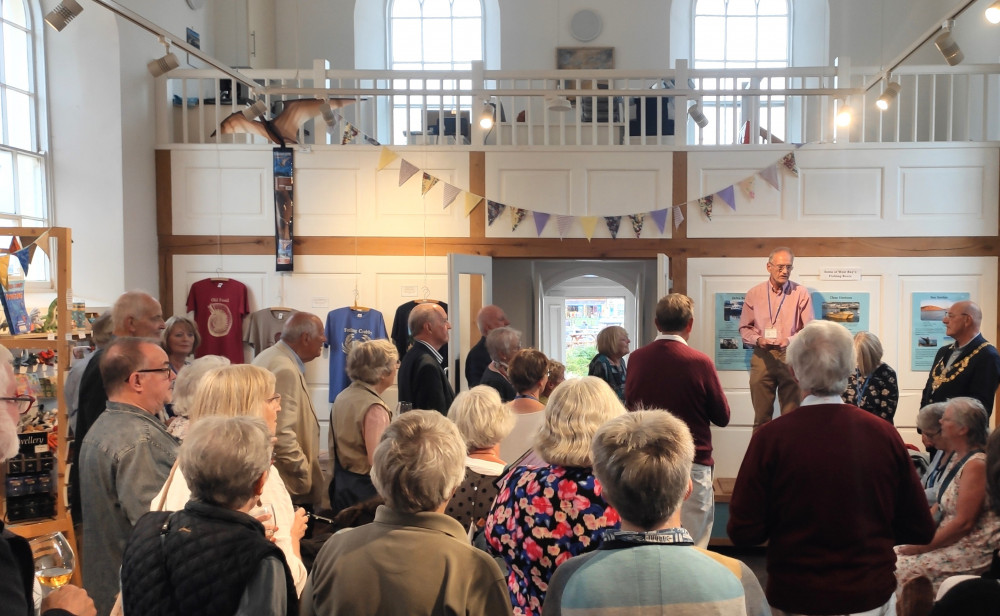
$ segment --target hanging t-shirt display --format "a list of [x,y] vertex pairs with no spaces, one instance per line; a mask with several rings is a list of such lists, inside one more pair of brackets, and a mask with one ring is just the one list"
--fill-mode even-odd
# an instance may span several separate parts
[[201,343],[195,353],[196,357],[212,354],[226,357],[234,364],[244,364],[242,325],[244,316],[249,312],[246,286],[242,283],[231,279],[215,278],[200,280],[192,285],[187,300],[187,311],[192,311],[201,337]]
[[[420,303],[427,303],[425,302],[409,301],[399,306],[396,311],[391,332],[391,338],[395,345],[399,354],[401,361],[405,354],[409,344],[408,318],[414,307]],[[448,347],[446,343],[439,351],[442,356],[448,358]],[[439,304],[447,315],[448,309],[448,305],[444,302],[440,302],[432,300]]]
[[297,311],[283,308],[267,308],[251,313],[247,319],[247,326],[244,341],[253,347],[255,355],[272,346],[279,340],[284,326],[290,316]]
[[341,391],[350,385],[350,380],[346,373],[346,358],[354,342],[388,338],[382,313],[372,309],[361,310],[344,307],[329,312],[326,319],[325,333],[327,344],[331,349],[329,360],[329,401],[332,402]]

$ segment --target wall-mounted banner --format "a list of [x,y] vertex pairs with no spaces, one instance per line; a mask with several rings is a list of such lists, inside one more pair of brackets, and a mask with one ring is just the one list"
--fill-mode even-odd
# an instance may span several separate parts
[[939,348],[952,342],[945,334],[946,328],[942,320],[953,303],[970,299],[970,293],[913,293],[912,298],[911,368],[914,371],[928,371],[932,368],[933,360]]
[[276,271],[293,271],[293,241],[294,237],[293,228],[294,209],[293,190],[294,157],[292,148],[274,148],[273,155],[274,190],[275,210],[276,267]]
[[861,331],[869,331],[869,293],[860,293],[838,292],[834,293],[815,291],[811,293],[814,310],[814,318],[831,321],[842,324],[854,335]]
[[745,293],[716,293],[715,298],[715,333],[713,344],[715,351],[715,362],[717,371],[748,371],[753,348],[744,346],[739,330],[739,325],[744,303]]

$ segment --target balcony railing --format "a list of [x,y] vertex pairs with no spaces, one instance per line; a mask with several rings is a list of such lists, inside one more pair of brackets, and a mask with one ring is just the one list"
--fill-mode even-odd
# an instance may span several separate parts
[[[691,146],[789,142],[849,142],[884,143],[1000,140],[1000,64],[982,65],[911,67],[894,72],[903,89],[887,111],[879,111],[874,104],[885,84],[866,89],[879,69],[853,68],[841,61],[838,67],[805,67],[741,70],[689,69],[683,60],[673,69],[656,72],[607,70],[487,71],[478,66],[466,71],[329,71],[322,60],[311,70],[246,70],[274,116],[280,112],[283,102],[303,98],[340,98],[347,104],[336,110],[343,119],[331,128],[318,116],[291,125],[295,143],[306,145],[341,144],[348,124],[359,132],[347,143],[449,147],[568,147],[634,148],[638,146]],[[245,107],[251,94],[210,70],[175,70],[158,80],[157,140],[159,144],[269,143],[265,137],[242,132],[210,135],[229,116]],[[834,117],[847,106],[855,115],[849,127],[835,126]],[[701,128],[686,110],[696,103],[708,122]],[[483,113],[494,121],[490,129],[479,126]]]

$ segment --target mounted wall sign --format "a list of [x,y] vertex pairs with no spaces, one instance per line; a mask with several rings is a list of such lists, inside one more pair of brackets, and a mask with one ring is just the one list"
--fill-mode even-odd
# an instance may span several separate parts
[[570,28],[572,36],[577,40],[583,42],[588,42],[597,38],[600,34],[602,30],[603,24],[601,17],[594,11],[589,9],[584,9],[575,13],[571,19]]

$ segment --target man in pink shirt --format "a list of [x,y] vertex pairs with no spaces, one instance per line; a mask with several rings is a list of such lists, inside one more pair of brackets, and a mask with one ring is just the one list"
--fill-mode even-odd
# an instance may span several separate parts
[[771,420],[776,393],[779,400],[782,414],[797,408],[802,399],[799,388],[785,362],[785,352],[791,338],[813,319],[811,297],[807,288],[789,280],[795,256],[788,247],[778,247],[770,253],[767,264],[768,280],[750,289],[746,294],[740,321],[740,331],[743,342],[754,347],[750,368],[750,392],[755,415],[754,430]]

